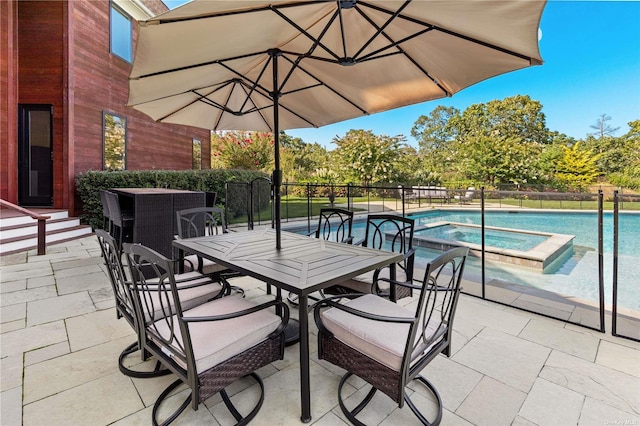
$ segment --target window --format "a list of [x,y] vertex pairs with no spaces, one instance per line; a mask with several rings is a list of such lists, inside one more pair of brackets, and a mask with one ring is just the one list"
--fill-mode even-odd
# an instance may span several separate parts
[[105,112],[103,115],[103,170],[125,170],[126,166],[125,157],[126,149],[126,118]]
[[193,138],[192,143],[192,168],[199,171],[202,167],[202,150],[201,141]]
[[132,62],[132,23],[131,18],[120,9],[112,2],[111,4],[110,21],[110,48],[112,53],[129,62]]

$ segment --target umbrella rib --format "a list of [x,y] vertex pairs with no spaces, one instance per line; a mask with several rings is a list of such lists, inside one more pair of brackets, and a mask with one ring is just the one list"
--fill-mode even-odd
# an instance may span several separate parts
[[[200,97],[200,98],[194,100],[176,109],[162,117],[156,120],[158,121],[162,121],[182,110],[194,104],[199,101],[202,101],[201,98],[208,96],[214,93],[231,84],[231,82],[226,82],[213,90],[206,95],[202,95],[196,91],[199,89],[193,89],[183,93],[191,92],[195,94]],[[170,97],[176,95],[171,95],[156,99],[152,100],[154,101],[157,100]],[[224,107],[220,105],[216,106],[220,109],[224,109]],[[153,101],[147,101],[147,102],[140,103],[142,104]],[[210,102],[214,102],[208,99],[206,100]]]
[[[409,40],[420,36],[427,32],[432,31],[434,27],[428,24],[426,28],[403,39],[396,41],[391,38],[382,28],[378,28],[377,24],[370,19],[371,18],[358,8],[359,13],[375,28],[378,30],[376,35],[382,35],[390,43],[389,45],[365,55],[357,61],[364,62],[369,60],[382,58],[397,53],[401,54],[407,58],[410,62],[437,86],[439,87],[446,96],[452,96],[451,92],[439,83],[436,79],[432,77],[428,71],[422,66],[399,45]],[[397,52],[390,52],[389,54],[374,56],[381,52],[393,48],[394,46],[397,50]],[[399,14],[394,14],[393,18],[395,19]]]
[[342,11],[342,7],[338,7],[337,9],[339,17],[340,30],[342,42],[343,52],[343,57],[346,58],[348,57],[348,52],[346,44],[346,39]]
[[322,32],[320,38],[315,38],[304,29],[298,25],[285,15],[275,6],[271,8],[273,11],[275,13],[292,26],[297,30],[303,35],[310,39],[314,43],[309,53],[313,51],[318,46],[325,50],[328,54],[332,56],[338,61],[340,58],[337,54],[323,44],[319,39],[324,35],[335,19],[337,14],[335,12],[334,14],[325,28]]
[[255,82],[252,82],[251,87],[249,93],[246,93],[247,97],[244,102],[240,110],[242,110],[246,104],[250,99],[251,95],[256,89],[258,85],[258,83],[261,79],[270,63],[272,59],[270,55],[269,58],[265,63],[264,67],[263,68],[260,72]]
[[[228,64],[221,63],[220,65],[238,76],[242,80],[246,80],[255,88],[255,92],[260,94],[266,98],[273,100],[270,96],[269,92],[266,88],[262,86],[256,81],[254,82],[227,65]],[[319,127],[315,123],[295,112],[289,108],[281,104],[279,106],[283,109],[314,127]],[[314,77],[319,84],[323,84],[321,81]],[[245,81],[241,81],[242,85],[246,85]],[[257,112],[258,111],[265,108],[257,108]],[[286,60],[291,62],[287,57]],[[315,87],[317,86],[311,86],[308,88]],[[293,55],[299,55],[294,53],[293,53]],[[234,112],[228,111],[232,113]]]
[[395,20],[408,5],[412,0],[408,0],[394,12],[391,15],[383,25],[379,27],[364,13],[360,7],[356,3],[356,10],[373,26],[378,30],[363,44],[363,45],[353,57],[356,58],[381,34],[385,35],[385,38],[387,38],[386,34],[384,34],[384,29],[391,24],[392,21]]
[[130,80],[139,80],[152,77],[183,71],[201,67],[211,65],[222,65],[224,62],[237,60],[259,55],[266,54],[268,51],[261,51],[259,52],[255,52],[248,54],[222,59],[218,59],[201,63],[188,65],[176,68],[169,69],[146,74],[141,75],[137,77],[130,78]]
[[[332,87],[328,85],[323,81],[304,68],[301,64],[298,64],[297,68],[319,83],[321,85],[325,87],[339,97],[350,104],[354,107],[361,111],[363,114],[368,115],[369,113],[354,102],[347,98]],[[283,58],[288,61],[292,62],[290,59],[283,55]]]
[[[419,25],[432,27],[433,29],[465,40],[513,56],[532,62],[535,58],[530,57],[496,45],[491,43],[485,42],[469,36],[435,25],[429,23],[406,15],[401,14],[397,17]],[[388,10],[370,3],[364,1],[359,1],[358,4],[388,14],[392,13]]]

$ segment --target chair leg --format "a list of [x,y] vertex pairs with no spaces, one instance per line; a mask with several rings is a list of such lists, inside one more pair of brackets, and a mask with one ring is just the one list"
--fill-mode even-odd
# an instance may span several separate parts
[[[438,413],[433,421],[429,421],[420,411],[415,405],[405,390],[404,395],[404,400],[414,414],[423,425],[430,426],[438,426],[442,419],[443,409],[441,398],[435,386],[422,376],[416,376],[413,380],[419,381],[427,387],[431,393],[435,396],[438,409]],[[350,410],[345,406],[342,394],[342,389],[347,380],[354,374],[346,373],[342,378],[339,384],[338,393],[338,398],[340,407],[343,413],[351,423],[357,426],[367,426],[356,418],[356,417],[371,401],[377,390],[375,387],[371,387],[370,391],[356,407]]]
[[[245,377],[251,376],[260,387],[260,398],[252,410],[245,416],[239,413],[225,390],[220,391],[221,397],[225,405],[237,422],[235,426],[242,426],[246,425],[255,418],[262,406],[264,401],[264,385],[259,375],[255,373],[251,373]],[[179,386],[184,383],[180,378],[169,385],[160,395],[154,404],[152,415],[153,426],[166,426],[173,422],[191,403],[193,392],[190,392],[186,399],[182,403],[164,422],[160,423],[157,417],[159,408],[167,397]]]
[[119,370],[125,375],[129,377],[138,378],[152,378],[159,377],[167,375],[171,373],[171,371],[167,369],[161,369],[162,365],[158,360],[153,371],[136,371],[124,366],[124,361],[127,356],[137,351],[139,347],[138,342],[134,342],[134,343],[126,347],[121,353],[118,360]]
[[359,421],[356,417],[369,403],[371,401],[377,390],[374,386],[371,389],[364,398],[354,409],[350,410],[345,406],[342,395],[342,389],[348,378],[352,376],[352,373],[346,373],[342,378],[339,384],[338,393],[338,398],[340,407],[343,413],[351,423],[357,426],[366,426],[365,424]]
[[260,387],[260,399],[250,413],[243,417],[237,410],[230,399],[227,393],[224,389],[220,392],[221,397],[225,405],[230,412],[237,421],[236,426],[242,426],[248,424],[258,413],[263,403],[264,399],[264,386],[263,382],[259,376],[255,373],[251,373],[250,375],[257,383]]
[[435,396],[437,405],[438,413],[435,419],[432,421],[427,420],[411,400],[405,389],[404,395],[404,399],[407,404],[412,411],[420,421],[424,425],[431,426],[435,426],[439,425],[442,419],[443,411],[443,407],[441,398],[438,391],[432,383],[422,376],[418,375],[413,380],[420,382],[428,388],[431,393]]
[[189,405],[191,401],[192,397],[192,391],[188,396],[178,408],[178,409],[171,414],[164,422],[160,423],[158,422],[157,417],[158,411],[161,405],[164,401],[171,393],[172,391],[183,383],[183,382],[180,378],[169,385],[159,396],[154,405],[152,412],[152,420],[153,426],[164,426],[168,425],[176,419]]

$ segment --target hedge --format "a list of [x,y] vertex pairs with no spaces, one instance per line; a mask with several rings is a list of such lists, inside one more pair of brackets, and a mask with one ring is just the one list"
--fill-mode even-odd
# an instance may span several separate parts
[[76,190],[82,202],[81,220],[95,228],[102,228],[103,221],[102,208],[99,191],[103,189],[118,188],[165,188],[217,192],[217,204],[227,207],[230,216],[235,217],[237,212],[241,214],[246,211],[246,199],[235,197],[227,204],[225,189],[225,182],[250,182],[257,178],[264,178],[269,176],[261,172],[244,170],[209,169],[205,170],[188,170],[176,171],[154,170],[132,171],[89,171],[76,176]]

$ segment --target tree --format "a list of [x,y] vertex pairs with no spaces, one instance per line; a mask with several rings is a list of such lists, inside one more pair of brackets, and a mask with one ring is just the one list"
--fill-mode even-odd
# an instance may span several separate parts
[[281,166],[283,173],[283,178],[286,180],[302,182],[319,177],[317,171],[327,167],[329,155],[326,149],[318,143],[305,143],[301,138],[294,138],[281,131],[280,139],[281,145]]
[[581,149],[580,142],[576,142],[572,147],[564,147],[564,154],[560,159],[557,164],[556,178],[565,184],[571,189],[575,189],[581,191],[585,190],[589,184],[593,182],[599,175],[598,169],[596,163],[600,154],[595,154],[590,150]]
[[500,100],[491,101],[485,104],[475,104],[465,109],[463,113],[451,118],[449,124],[455,128],[456,139],[448,156],[452,159],[451,164],[455,167],[463,178],[483,181],[492,185],[503,183],[526,183],[539,182],[542,176],[538,164],[543,147],[550,143],[551,135],[547,127],[541,103],[532,100],[527,96],[518,95]]
[[400,148],[405,146],[403,135],[392,137],[385,135],[378,136],[369,130],[350,130],[341,138],[337,137],[332,141],[338,146],[331,157],[335,159],[342,165],[340,169],[346,181],[360,182],[366,185],[377,182],[396,182],[399,175],[399,164],[402,152]]
[[523,143],[520,139],[513,137],[475,135],[457,143],[456,166],[463,176],[468,179],[485,182],[492,185],[503,183],[522,184],[539,182],[541,175],[538,164],[542,148],[542,144],[532,143]]
[[422,115],[415,122],[411,130],[411,134],[418,142],[420,150],[429,153],[442,150],[446,147],[447,143],[453,141],[456,135],[456,129],[450,124],[451,118],[460,115],[460,111],[453,107],[438,106],[430,112],[428,116]]
[[232,132],[212,132],[211,137],[211,161],[212,167],[220,167],[236,169],[258,170],[266,172],[270,172],[273,167],[273,145],[274,143],[273,134],[266,132],[230,131]]
[[594,132],[587,135],[589,136],[593,136],[598,139],[602,139],[608,136],[613,136],[614,133],[618,131],[620,127],[614,127],[616,128],[610,127],[612,126],[606,123],[613,118],[605,114],[601,114],[597,121],[595,125],[592,125],[589,127],[597,131]]
[[539,101],[531,100],[529,96],[518,95],[500,100],[494,100],[487,103],[474,104],[469,107],[460,115],[451,117],[450,125],[454,127],[459,140],[478,136],[510,138],[525,143],[549,144],[551,140],[549,131],[546,126],[546,118],[542,110],[542,106]]

